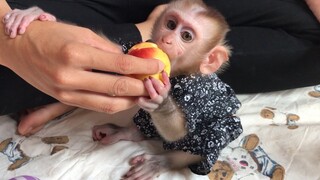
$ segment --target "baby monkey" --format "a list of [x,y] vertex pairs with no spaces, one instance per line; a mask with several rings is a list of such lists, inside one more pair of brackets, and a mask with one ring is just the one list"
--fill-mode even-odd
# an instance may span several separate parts
[[[106,124],[93,127],[92,133],[93,139],[105,144],[112,144],[121,140],[141,141],[147,138],[158,138],[162,141],[165,152],[161,154],[142,154],[134,157],[130,160],[131,168],[122,178],[127,179],[152,179],[167,170],[178,169],[189,167],[193,173],[204,175],[209,173],[221,150],[242,133],[242,129],[239,118],[234,115],[240,107],[240,103],[232,89],[218,78],[215,73],[227,63],[231,51],[225,42],[225,37],[230,28],[224,18],[217,10],[209,7],[200,0],[176,0],[169,3],[157,20],[152,31],[152,40],[169,56],[172,68],[170,80],[166,73],[162,72],[163,82],[150,77],[144,80],[145,87],[149,93],[149,97],[140,97],[137,103],[142,109],[134,116],[133,120],[135,124],[129,127],[119,127],[112,124]],[[17,32],[22,34],[26,26],[33,20],[42,20],[41,16],[48,16],[43,20],[51,20],[51,15],[44,12],[30,11],[28,15],[19,22],[11,19],[14,13],[5,16],[4,22],[7,22],[6,33],[14,38]]]

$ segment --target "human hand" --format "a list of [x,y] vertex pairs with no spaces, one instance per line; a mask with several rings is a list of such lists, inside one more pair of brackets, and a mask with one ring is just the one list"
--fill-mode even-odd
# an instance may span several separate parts
[[144,84],[149,94],[149,97],[141,97],[139,98],[137,103],[140,107],[149,112],[153,112],[159,109],[164,102],[164,100],[168,98],[168,94],[170,90],[171,86],[171,84],[168,76],[166,72],[164,70],[162,73],[162,78],[163,82],[160,81],[152,77],[144,79]]
[[[122,54],[120,47],[108,40],[102,38],[90,30],[72,25],[54,22],[33,22],[28,28],[25,34],[17,37],[13,40],[6,36],[3,31],[0,35],[0,64],[8,67],[29,83],[38,89],[66,104],[102,112],[113,113],[132,107],[135,103],[136,96],[141,96],[147,94],[142,81],[125,76],[114,75],[105,73],[92,72],[93,69],[106,72],[114,72],[120,74],[151,74],[159,72],[163,69],[163,64],[157,60],[152,60],[144,59]],[[1,22],[0,30],[5,30]],[[3,18],[4,13],[0,13],[0,18]],[[5,2],[1,0],[1,5]]]

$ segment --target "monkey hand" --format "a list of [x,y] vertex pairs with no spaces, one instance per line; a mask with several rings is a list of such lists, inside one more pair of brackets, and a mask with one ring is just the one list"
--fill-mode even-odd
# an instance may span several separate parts
[[[166,72],[167,76],[170,76],[171,67],[169,58],[166,53],[161,50],[155,43],[149,42],[143,42],[138,44],[137,44],[130,49],[128,53],[130,55],[136,56],[137,57],[151,59],[151,58],[160,60],[165,65],[164,70]],[[147,78],[152,77],[159,80],[163,81],[161,73],[151,75],[139,74],[130,75],[133,77],[138,79],[143,80]]]
[[38,7],[32,7],[30,8],[21,10],[19,9],[13,9],[15,10],[9,12],[5,15],[3,19],[3,23],[5,24],[5,33],[11,37],[11,38],[15,38],[18,34],[23,34],[26,30],[27,26],[32,22],[36,20],[45,21],[56,21],[56,17],[51,14],[44,12],[43,10]]
[[171,84],[168,76],[166,72],[164,70],[162,73],[162,82],[157,79],[153,77],[145,78],[144,81],[145,89],[146,87],[148,94],[149,92],[149,97],[140,97],[137,102],[140,107],[149,112],[153,112],[161,108],[168,96],[171,86]]

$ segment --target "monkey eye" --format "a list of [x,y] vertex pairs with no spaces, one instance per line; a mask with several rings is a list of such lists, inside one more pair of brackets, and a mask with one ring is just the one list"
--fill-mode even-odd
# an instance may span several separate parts
[[176,22],[172,20],[168,20],[167,24],[166,25],[168,29],[173,30],[176,28]]
[[181,31],[181,38],[186,42],[191,42],[193,40],[193,36],[192,33],[191,33],[187,31],[183,31],[182,33]]

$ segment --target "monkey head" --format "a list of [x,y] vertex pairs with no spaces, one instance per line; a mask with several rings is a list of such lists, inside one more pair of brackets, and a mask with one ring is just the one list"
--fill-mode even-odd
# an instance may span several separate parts
[[226,34],[229,30],[229,27],[224,18],[218,11],[208,7],[200,0],[177,0],[171,2],[157,20],[152,31],[152,39],[163,51],[167,53],[170,59],[172,68],[171,72],[173,77],[182,74],[188,74],[198,72],[205,74],[210,74],[215,72],[229,59],[229,48],[225,44],[224,39]]

